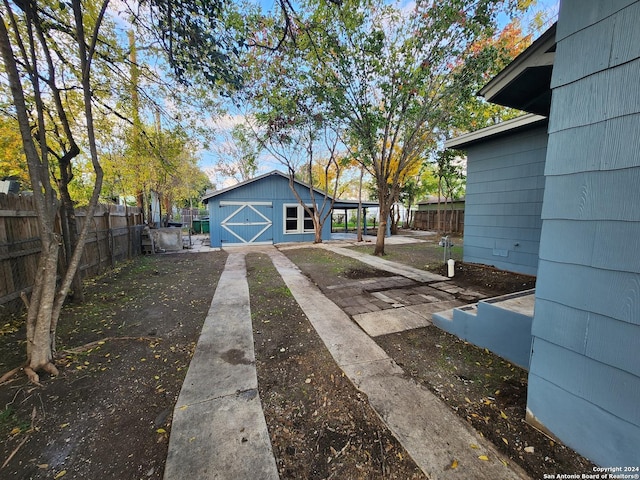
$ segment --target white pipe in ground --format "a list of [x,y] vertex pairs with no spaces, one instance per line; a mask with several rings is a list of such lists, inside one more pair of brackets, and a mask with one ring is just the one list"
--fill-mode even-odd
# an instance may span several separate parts
[[455,269],[454,271],[455,266],[455,262],[453,259],[449,259],[447,262],[448,268],[448,276],[449,278],[454,277]]

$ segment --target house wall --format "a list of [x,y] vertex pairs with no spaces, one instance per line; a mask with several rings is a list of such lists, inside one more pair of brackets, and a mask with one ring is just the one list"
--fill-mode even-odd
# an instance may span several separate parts
[[[263,215],[267,216],[273,222],[271,228],[259,237],[255,242],[267,243],[306,242],[315,240],[314,233],[285,234],[283,221],[285,204],[299,204],[289,186],[288,179],[278,174],[272,174],[255,181],[224,192],[209,199],[208,204],[210,228],[210,242],[212,247],[218,247],[233,243],[238,244],[239,240],[219,225],[228,216],[231,210],[227,208],[221,207],[221,203],[230,202],[264,203],[271,202],[271,206],[257,205],[256,209]],[[297,191],[306,203],[310,204],[310,194],[308,188],[301,185],[296,185]],[[331,237],[331,222],[329,217],[323,227],[322,239],[328,241]],[[245,210],[247,221],[261,221],[265,220],[258,214],[251,210]],[[322,206],[323,197],[316,193],[316,200],[318,207]]]
[[544,168],[547,145],[547,126],[538,126],[529,130],[467,146],[467,176],[464,233],[464,261],[492,265],[501,269],[533,275],[537,274],[539,245],[542,224],[541,216],[544,187]]
[[542,212],[543,219],[534,321],[532,326],[533,342],[528,394],[528,419],[551,432],[565,443],[602,466],[638,466],[640,461],[640,238],[640,7],[639,1],[564,0],[561,4],[557,30],[557,48],[552,80],[553,93],[549,127],[549,142],[545,173],[546,187]]

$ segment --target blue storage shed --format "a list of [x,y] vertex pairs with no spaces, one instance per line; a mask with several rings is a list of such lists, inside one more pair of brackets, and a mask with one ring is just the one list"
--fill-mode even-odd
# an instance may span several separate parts
[[[279,171],[273,171],[268,173],[206,195],[202,200],[208,205],[210,228],[210,243],[212,247],[252,244],[271,244],[295,242],[312,242],[315,238],[313,222],[309,214],[297,199],[291,188],[288,175]],[[298,195],[308,206],[312,207],[312,191],[317,207],[330,208],[330,196],[317,189],[311,190],[308,184],[295,180],[294,186]],[[331,239],[331,218],[329,217],[323,227],[321,237],[323,241]],[[326,212],[318,212],[322,215]]]

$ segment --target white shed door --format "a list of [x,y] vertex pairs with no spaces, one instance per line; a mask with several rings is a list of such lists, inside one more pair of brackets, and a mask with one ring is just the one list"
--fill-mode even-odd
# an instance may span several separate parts
[[242,202],[222,201],[220,204],[223,219],[221,222],[222,231],[221,236],[222,245],[237,244],[273,244],[272,225],[273,222],[272,217],[273,213],[272,202]]

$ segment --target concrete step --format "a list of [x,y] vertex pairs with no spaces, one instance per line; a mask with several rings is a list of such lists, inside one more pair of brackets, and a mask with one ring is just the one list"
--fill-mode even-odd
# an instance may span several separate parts
[[524,368],[528,369],[530,357],[531,341],[531,326],[533,318],[535,299],[534,289],[484,300],[477,303],[458,307],[446,311],[434,313],[432,317],[432,323],[442,329],[480,347],[488,349],[508,360]]
[[479,304],[475,303],[473,304],[465,305],[454,309],[464,313],[466,315],[473,316],[471,317],[476,317],[478,313],[478,305]]
[[504,309],[524,315],[532,318],[534,314],[535,294],[535,289],[531,289],[524,291],[510,294],[483,300],[480,302],[499,308]]

